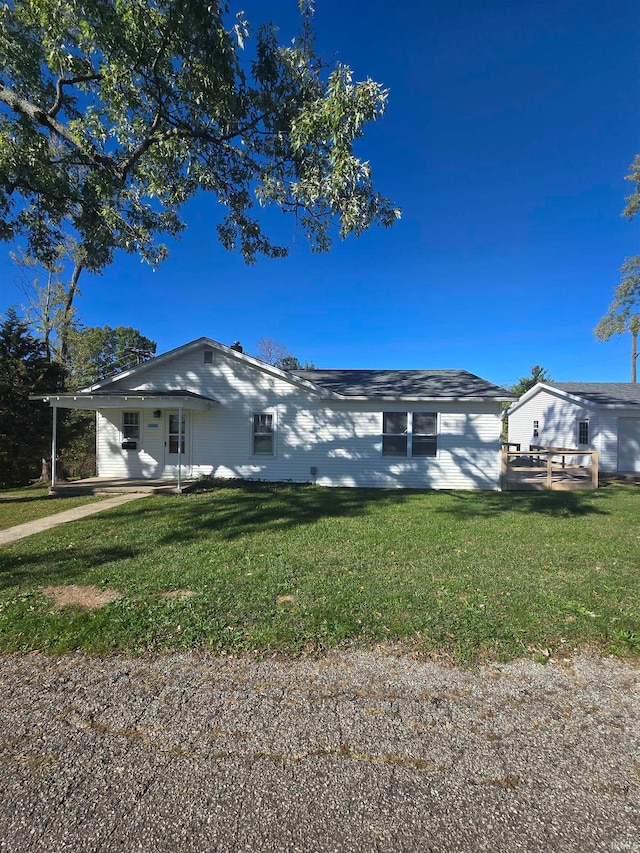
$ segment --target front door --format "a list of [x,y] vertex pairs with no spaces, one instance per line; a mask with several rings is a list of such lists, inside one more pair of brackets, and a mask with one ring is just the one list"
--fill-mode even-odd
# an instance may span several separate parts
[[182,411],[182,423],[180,424],[178,410],[168,410],[165,415],[165,457],[164,472],[165,476],[177,477],[179,463],[181,468],[181,476],[188,476],[190,465],[191,452],[190,447],[189,412]]

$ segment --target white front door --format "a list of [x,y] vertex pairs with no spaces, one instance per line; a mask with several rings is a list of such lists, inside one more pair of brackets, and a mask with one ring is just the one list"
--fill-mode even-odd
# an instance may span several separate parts
[[188,412],[182,411],[182,424],[179,423],[179,410],[166,410],[165,415],[165,449],[164,472],[165,476],[177,477],[179,464],[181,469],[181,476],[188,476],[191,462],[190,421]]

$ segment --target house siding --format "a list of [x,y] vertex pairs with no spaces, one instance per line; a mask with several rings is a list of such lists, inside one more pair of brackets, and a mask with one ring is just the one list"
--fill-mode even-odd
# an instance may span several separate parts
[[[500,481],[500,404],[493,401],[477,403],[417,403],[319,399],[318,394],[215,350],[212,364],[204,364],[202,349],[195,349],[140,373],[135,384],[130,377],[113,381],[109,390],[166,390],[185,389],[218,401],[206,410],[191,412],[183,470],[186,475],[317,483],[328,486],[402,487],[444,489],[497,489]],[[104,410],[98,414],[98,475],[105,477],[163,477],[174,473],[164,465],[165,412],[159,429],[149,428],[150,410],[141,410],[141,436],[136,451],[122,451],[121,410]],[[436,411],[440,414],[437,457],[406,458],[382,457],[382,415],[384,411]],[[274,414],[275,436],[273,456],[252,456],[252,414],[266,411]]]
[[[508,417],[508,442],[520,444],[522,450],[528,450],[531,445],[545,445],[570,448],[578,448],[578,421],[589,419],[589,449],[600,451],[600,434],[599,413],[597,407],[587,403],[579,404],[542,388]],[[536,439],[533,435],[533,420],[539,421],[539,435]]]
[[[577,422],[582,419],[589,419],[590,449],[598,451],[599,457],[599,470],[604,473],[615,473],[619,470],[618,461],[618,419],[624,417],[638,417],[638,409],[603,408],[585,401],[578,403],[541,388],[540,391],[522,404],[509,418],[508,436],[510,442],[520,443],[522,450],[528,450],[531,444],[558,446],[572,448],[577,447]],[[532,437],[532,426],[534,419],[540,422],[540,433],[538,439]],[[588,457],[581,457],[586,461]]]

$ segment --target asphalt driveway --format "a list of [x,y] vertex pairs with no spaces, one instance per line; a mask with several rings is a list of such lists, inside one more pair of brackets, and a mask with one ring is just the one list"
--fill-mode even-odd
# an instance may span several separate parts
[[640,668],[616,660],[585,656],[546,665],[523,661],[463,671],[379,650],[332,655],[324,660],[291,661],[218,658],[192,653],[146,659],[18,656],[0,658],[0,849],[8,853],[90,851],[384,851],[640,851]]

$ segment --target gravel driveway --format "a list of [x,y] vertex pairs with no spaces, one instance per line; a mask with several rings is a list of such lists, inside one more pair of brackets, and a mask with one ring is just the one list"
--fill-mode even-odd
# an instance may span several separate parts
[[528,660],[464,671],[378,650],[336,654],[321,660],[292,661],[219,658],[193,653],[143,659],[27,656],[1,657],[0,700],[0,850],[23,851],[173,851],[460,851],[640,851],[640,668],[617,660],[583,656],[544,666]]

